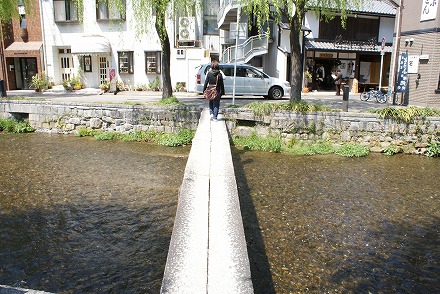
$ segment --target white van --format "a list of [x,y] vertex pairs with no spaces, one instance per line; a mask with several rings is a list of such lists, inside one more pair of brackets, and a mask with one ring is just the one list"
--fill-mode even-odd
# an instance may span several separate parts
[[[235,95],[243,95],[264,96],[265,98],[276,99],[280,99],[285,95],[290,97],[290,86],[289,82],[268,76],[267,74],[252,66],[241,64],[237,64],[237,69],[235,87]],[[226,95],[233,95],[234,64],[219,64],[220,70],[224,73],[225,77],[224,82]],[[196,79],[196,93],[202,94],[205,80],[208,71],[210,67],[210,64],[204,64],[199,67]]]

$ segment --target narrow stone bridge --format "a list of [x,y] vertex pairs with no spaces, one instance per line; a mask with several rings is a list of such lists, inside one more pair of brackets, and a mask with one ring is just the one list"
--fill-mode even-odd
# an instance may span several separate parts
[[177,210],[162,286],[161,293],[177,293],[182,294],[207,293],[211,294],[218,293],[224,294],[253,293],[250,269],[234,171],[227,129],[224,121],[210,121],[209,112],[206,108],[202,113],[189,156],[180,192]]

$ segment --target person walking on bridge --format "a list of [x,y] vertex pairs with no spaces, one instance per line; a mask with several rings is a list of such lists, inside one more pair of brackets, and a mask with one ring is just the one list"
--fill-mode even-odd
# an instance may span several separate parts
[[216,121],[217,119],[220,106],[220,100],[221,96],[225,94],[223,76],[219,68],[219,64],[217,60],[212,60],[208,73],[206,77],[204,85],[203,92],[205,91],[208,85],[212,85],[216,84],[217,91],[217,95],[215,99],[209,101],[209,106],[211,118],[212,120]]

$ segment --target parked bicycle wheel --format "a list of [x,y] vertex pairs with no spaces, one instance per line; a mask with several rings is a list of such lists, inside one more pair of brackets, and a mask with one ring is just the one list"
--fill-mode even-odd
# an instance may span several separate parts
[[370,93],[368,92],[362,92],[360,96],[361,101],[368,101],[370,98]]
[[377,91],[377,93],[375,95],[376,101],[379,103],[385,103],[387,100],[387,96],[382,93],[381,91]]

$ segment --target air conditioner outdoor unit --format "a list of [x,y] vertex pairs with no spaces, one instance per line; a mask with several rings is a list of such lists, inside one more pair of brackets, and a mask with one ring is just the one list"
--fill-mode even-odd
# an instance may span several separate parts
[[186,50],[184,49],[177,49],[176,52],[176,58],[179,59],[185,59],[186,55]]
[[179,40],[195,40],[195,17],[180,17],[179,20]]

